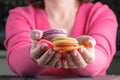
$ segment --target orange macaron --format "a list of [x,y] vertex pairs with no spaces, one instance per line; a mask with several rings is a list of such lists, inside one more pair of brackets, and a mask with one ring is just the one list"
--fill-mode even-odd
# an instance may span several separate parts
[[53,49],[56,51],[62,51],[63,58],[64,56],[65,58],[65,53],[69,51],[76,50],[77,50],[82,47],[85,47],[82,45],[83,46],[79,45],[78,41],[74,38],[68,37],[57,37],[55,38],[54,38],[50,41],[52,42],[54,46]]
[[77,40],[73,38],[69,37],[57,37],[55,38],[54,38],[50,41],[52,42],[54,46],[53,49],[57,51],[70,51],[78,49],[80,47]]

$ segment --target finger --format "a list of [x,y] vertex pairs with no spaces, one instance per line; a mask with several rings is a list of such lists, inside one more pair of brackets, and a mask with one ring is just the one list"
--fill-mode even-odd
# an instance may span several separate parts
[[89,39],[88,39],[84,41],[85,45],[89,48],[93,48],[96,44],[96,43],[95,39],[91,38]]
[[45,44],[40,44],[42,45],[35,47],[37,48],[32,49],[30,53],[32,58],[34,59],[38,59],[44,52],[45,54],[45,52],[47,49],[47,45]]
[[52,49],[48,49],[40,58],[35,61],[40,65],[44,65],[43,66],[47,65],[47,64],[50,60],[54,54],[55,53]]
[[32,51],[35,47],[36,48],[38,41],[37,40],[33,40],[32,42],[31,49]]
[[48,49],[51,48],[55,47],[54,46],[51,41],[45,40],[46,39],[42,39],[40,40],[39,40],[37,45],[39,46],[41,44],[46,44]]
[[75,50],[71,52],[71,56],[74,62],[78,68],[84,68],[88,65],[87,64],[84,60],[80,53],[76,50]]
[[40,40],[41,39],[43,35],[43,31],[39,30],[34,30],[30,32],[30,35],[33,40]]
[[79,51],[86,62],[87,63],[89,64],[94,62],[95,60],[95,54],[94,50],[89,51],[85,48],[81,48]]
[[70,54],[71,53],[67,53],[66,58],[69,68],[77,68],[77,67],[74,62]]
[[76,38],[78,41],[80,45],[85,45],[86,47],[90,47],[90,48],[95,46],[96,44],[96,42],[94,38],[90,36],[83,35],[83,36],[78,37]]
[[36,47],[39,39],[40,40],[42,38],[43,32],[39,30],[34,30],[30,32],[30,35],[33,40],[32,42],[31,49],[37,48]]
[[61,60],[60,60],[56,63],[55,68],[60,69],[62,66]]
[[59,53],[55,53],[53,57],[48,61],[47,65],[53,68],[54,68],[56,63],[60,60],[61,56],[61,54]]
[[89,38],[85,35],[81,35],[83,36],[80,36],[76,38],[80,45],[83,45],[84,44],[84,40],[88,39]]
[[68,69],[69,68],[66,60],[63,59],[62,62],[62,67],[66,69]]

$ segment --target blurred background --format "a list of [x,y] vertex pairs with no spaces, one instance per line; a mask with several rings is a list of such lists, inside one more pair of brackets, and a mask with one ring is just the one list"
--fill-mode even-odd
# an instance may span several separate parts
[[[3,44],[5,37],[5,25],[9,10],[14,8],[18,6],[25,6],[26,4],[25,5],[24,0],[0,0],[0,75],[15,75],[9,68],[7,65],[6,61],[5,58],[6,60],[6,55],[7,53]],[[107,74],[112,75],[110,74],[116,75],[120,75],[120,27],[118,27],[117,35],[117,39],[116,44],[117,50],[116,55],[115,55],[113,60],[107,72]],[[103,4],[107,4],[114,12],[115,13],[119,24],[120,24],[120,0],[92,0],[93,4],[94,3],[98,1],[102,2]]]
[[6,20],[8,16],[9,12],[9,10],[14,8],[18,6],[24,6],[25,4],[23,0],[0,0],[0,75],[16,75],[8,68],[5,58],[6,60],[6,55],[7,53],[3,44],[5,37],[5,26]]

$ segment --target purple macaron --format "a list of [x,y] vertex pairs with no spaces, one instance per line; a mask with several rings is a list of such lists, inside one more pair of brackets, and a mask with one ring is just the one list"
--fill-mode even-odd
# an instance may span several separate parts
[[47,29],[49,30],[45,30],[43,33],[43,39],[50,40],[53,38],[58,37],[66,37],[67,35],[67,31],[64,29]]

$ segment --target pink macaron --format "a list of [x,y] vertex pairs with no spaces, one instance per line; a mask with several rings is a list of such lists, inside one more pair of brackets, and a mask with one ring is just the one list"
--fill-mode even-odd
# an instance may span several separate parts
[[66,37],[67,35],[67,31],[64,29],[47,29],[49,30],[45,30],[43,33],[43,39],[50,40],[56,37]]
[[42,44],[46,44],[47,45],[47,49],[52,48],[53,48],[53,43],[47,40],[43,39],[41,39],[40,41],[39,39],[38,45]]

